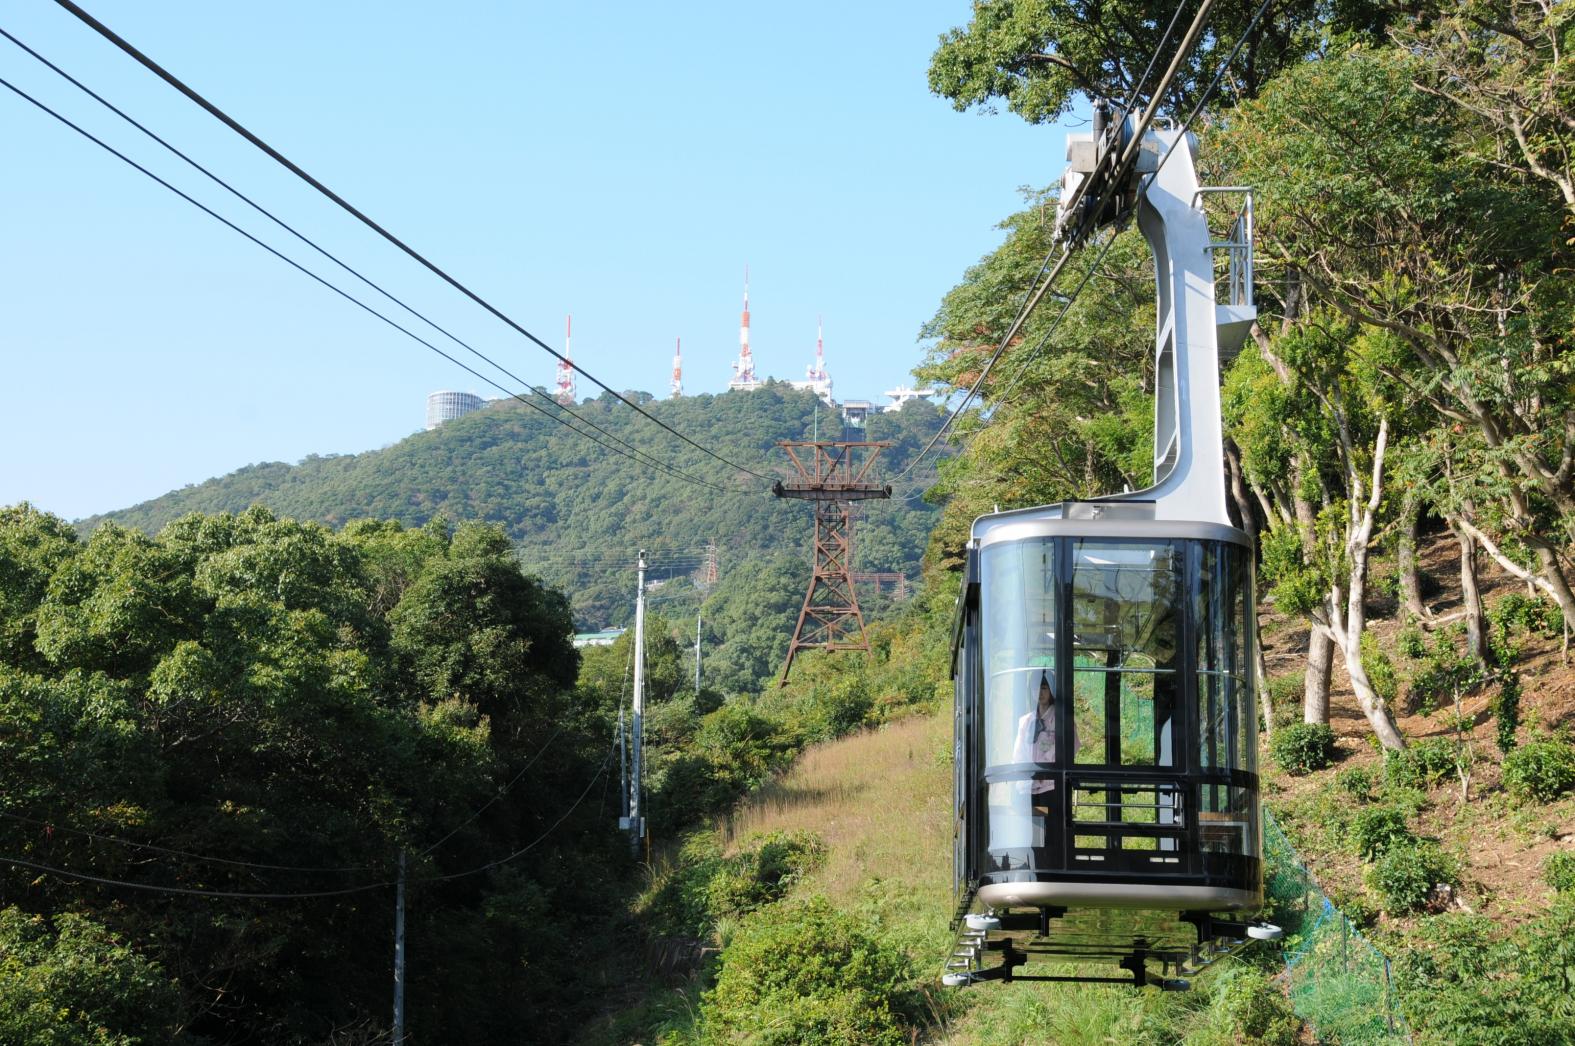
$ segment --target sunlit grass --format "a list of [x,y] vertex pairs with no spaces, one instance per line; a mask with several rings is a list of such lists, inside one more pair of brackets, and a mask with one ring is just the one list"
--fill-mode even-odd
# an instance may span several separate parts
[[792,769],[740,805],[720,826],[724,840],[730,843],[760,832],[806,830],[819,834],[828,847],[827,861],[800,889],[820,893],[839,905],[853,905],[863,897],[867,880],[877,878],[921,897],[949,917],[951,870],[951,797],[950,720],[937,716],[916,716],[881,728],[810,749],[801,756]]

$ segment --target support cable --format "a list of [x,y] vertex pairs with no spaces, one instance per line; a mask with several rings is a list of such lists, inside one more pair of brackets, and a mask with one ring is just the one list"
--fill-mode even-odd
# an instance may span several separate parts
[[[1241,36],[1190,113],[1183,122],[1175,139],[1158,161],[1155,171],[1148,175],[1137,193],[1140,197],[1158,175],[1184,138],[1223,78],[1224,74],[1273,0],[1263,0]],[[1035,346],[1023,359],[1022,364],[1006,388],[997,398],[1005,401],[1066,315],[1072,304],[1119,234],[1119,230],[1107,242],[1063,310]]]
[[[1157,111],[1160,97],[1175,75],[1185,54],[1195,43],[1213,0],[1205,0],[1155,91],[1150,104],[1146,109],[1140,127],[1116,168],[1118,173],[1135,162],[1142,135]],[[1180,128],[1180,132],[1160,160],[1139,191],[1139,196],[1158,174],[1201,112],[1272,1],[1263,0],[1229,54],[1216,71],[1215,75]],[[1067,297],[1063,309],[1046,332],[1024,358],[1022,365],[1006,388],[1008,392],[1015,386],[1064,318],[1117,237],[1112,236],[1105,244],[1100,253],[1071,295]],[[953,411],[936,436],[910,463],[907,469],[896,478],[901,479],[931,450],[940,436],[945,433],[962,409],[966,407],[980,387],[984,378],[1005,349],[1008,340],[1004,339],[997,349],[959,407]],[[1039,294],[1033,300],[1035,305],[1071,253],[1070,247]],[[1091,177],[1081,182],[1073,198],[1074,207],[1087,185],[1092,181]],[[1069,239],[1075,244],[1091,230],[1083,229]],[[1015,333],[1015,328],[1008,330],[1008,338]]]
[[[1085,227],[1069,238],[1061,256],[1047,278],[1041,265],[1042,282],[1031,292],[962,402],[955,407],[935,435],[894,479],[899,480],[909,475],[937,444],[978,393],[986,377],[1048,291],[1089,229]],[[1194,46],[1215,0],[1204,0],[1160,80],[1140,121],[1132,143],[1122,155],[1117,171],[1134,162],[1143,135],[1158,109],[1159,101],[1175,76],[1181,63]],[[1133,87],[1127,105],[1130,110],[1174,27],[1185,3],[1181,0],[1143,75]],[[1095,176],[1091,175],[1081,181],[1064,209],[1069,213],[1081,200]],[[1085,222],[1092,225],[1092,215]]]
[[647,455],[636,457],[585,432],[578,430],[558,416],[502,385],[491,377],[477,370],[301,264],[234,223],[50,107],[1,77],[0,85],[76,132],[222,224],[326,288],[504,394],[607,449],[671,476],[722,493],[731,493],[729,489],[692,476]]
[[[570,360],[365,214],[176,77],[71,0],[55,0],[58,4],[130,57],[146,68],[391,244],[509,327],[563,363],[570,364]],[[646,419],[724,465],[763,480],[774,478],[730,460],[657,418],[583,368],[576,367],[577,372]]]

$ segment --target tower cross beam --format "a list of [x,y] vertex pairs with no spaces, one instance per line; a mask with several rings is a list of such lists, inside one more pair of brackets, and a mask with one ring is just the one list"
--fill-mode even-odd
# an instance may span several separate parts
[[891,497],[891,486],[878,484],[871,477],[873,465],[881,450],[893,445],[885,441],[815,441],[779,441],[799,475],[796,481],[775,483],[772,490],[779,497],[813,501],[816,507],[812,574],[779,683],[785,684],[797,653],[806,649],[869,651],[870,647],[853,582],[853,502]]

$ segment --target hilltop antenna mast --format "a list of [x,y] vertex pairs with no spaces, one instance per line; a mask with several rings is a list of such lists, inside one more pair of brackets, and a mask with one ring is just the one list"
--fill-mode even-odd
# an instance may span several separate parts
[[[887,441],[813,441],[778,441],[799,472],[799,481],[787,484],[778,481],[772,488],[776,496],[814,501],[816,521],[812,575],[779,682],[784,686],[797,652],[806,649],[847,650],[871,650],[853,584],[852,565],[853,501],[891,498],[892,487],[869,480],[870,469],[881,450],[894,445]],[[808,464],[798,453],[803,448],[811,451]]]
[[572,337],[572,313],[566,317],[566,325],[564,357],[557,365],[554,398],[561,406],[572,406],[577,399],[574,367],[572,361],[571,345]]
[[676,399],[682,397],[681,356],[681,338],[675,338],[675,354],[673,358],[673,366],[670,387],[670,397]]
[[808,387],[820,398],[828,403],[832,401],[832,381],[825,365],[823,337],[823,319],[817,316],[817,338],[815,358],[811,365],[805,370]]
[[748,267],[746,263],[743,304],[740,331],[740,355],[732,366],[734,376],[729,385],[730,390],[752,391],[758,387],[760,383],[756,377],[750,345],[749,274]]

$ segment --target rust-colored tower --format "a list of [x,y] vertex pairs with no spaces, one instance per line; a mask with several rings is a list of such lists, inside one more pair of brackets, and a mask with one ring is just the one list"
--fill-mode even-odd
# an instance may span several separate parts
[[773,492],[779,497],[814,501],[816,522],[812,576],[778,685],[785,684],[797,652],[806,649],[870,649],[853,583],[852,564],[852,502],[891,497],[891,487],[874,482],[870,477],[872,465],[881,450],[892,445],[888,442],[808,441],[779,441],[800,474],[797,482],[773,484]]

